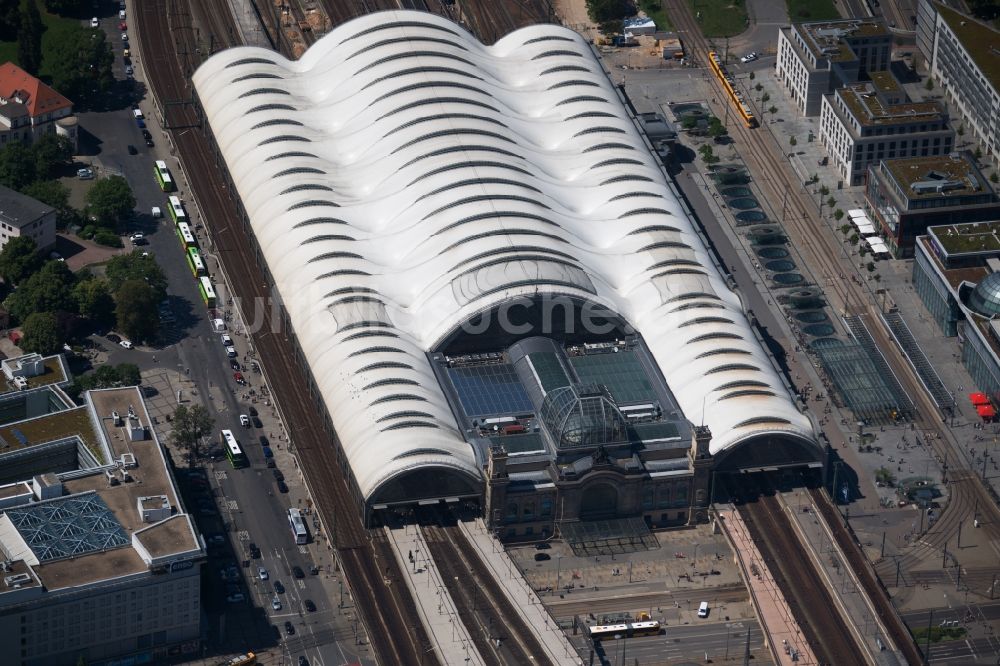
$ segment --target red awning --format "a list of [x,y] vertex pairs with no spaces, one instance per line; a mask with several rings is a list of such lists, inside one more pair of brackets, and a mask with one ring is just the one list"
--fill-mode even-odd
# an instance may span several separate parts
[[996,410],[990,405],[978,405],[977,408],[977,412],[979,416],[985,419],[990,418],[994,418],[996,415]]
[[989,405],[990,401],[988,397],[983,393],[979,392],[969,394],[969,398],[973,405]]

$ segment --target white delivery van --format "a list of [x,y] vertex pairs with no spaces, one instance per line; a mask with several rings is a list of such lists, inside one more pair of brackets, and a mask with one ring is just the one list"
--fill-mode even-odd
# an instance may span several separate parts
[[700,603],[698,610],[698,618],[707,618],[709,611],[709,606],[707,600]]

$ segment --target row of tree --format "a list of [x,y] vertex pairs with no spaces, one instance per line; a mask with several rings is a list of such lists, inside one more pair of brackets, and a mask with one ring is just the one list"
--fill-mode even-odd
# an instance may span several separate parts
[[166,277],[152,256],[143,256],[138,252],[116,256],[107,263],[104,278],[86,272],[76,275],[61,261],[43,261],[39,256],[34,241],[27,237],[18,237],[10,240],[0,253],[0,275],[8,285],[16,285],[16,289],[5,299],[4,304],[15,322],[21,325],[24,338],[21,346],[26,350],[45,354],[56,353],[82,324],[89,323],[91,327],[100,330],[114,328],[136,342],[150,341],[157,335],[159,326],[158,305],[166,296]]

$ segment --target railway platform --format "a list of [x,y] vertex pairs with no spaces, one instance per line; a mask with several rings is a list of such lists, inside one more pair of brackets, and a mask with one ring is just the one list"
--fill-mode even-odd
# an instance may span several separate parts
[[411,525],[394,529],[386,527],[385,531],[411,595],[415,602],[419,616],[433,645],[433,649],[443,666],[485,666],[485,662],[477,650],[438,570],[431,559],[428,546],[419,527]]
[[481,560],[489,567],[504,593],[519,612],[526,625],[532,628],[546,655],[554,666],[581,666],[583,662],[565,635],[559,628],[538,597],[529,586],[503,547],[486,528],[480,518],[473,522],[459,522],[458,525],[464,535],[473,546]]
[[719,508],[718,513],[724,532],[730,540],[748,586],[765,638],[776,664],[790,666],[794,664],[802,666],[819,665],[818,659],[808,644],[783,595],[750,535],[738,512],[731,508]]

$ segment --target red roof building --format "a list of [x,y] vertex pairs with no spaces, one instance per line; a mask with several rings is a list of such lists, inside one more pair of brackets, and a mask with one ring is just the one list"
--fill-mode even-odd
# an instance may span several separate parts
[[[69,120],[73,114],[73,105],[71,101],[46,84],[11,62],[0,65],[0,145],[15,137],[21,139],[32,139],[46,133],[57,132],[66,136],[76,145],[76,126],[74,120]],[[19,105],[10,108],[19,110],[19,114],[4,114],[4,108],[9,105]],[[19,107],[27,110],[27,118],[17,118],[24,113]],[[25,122],[30,128],[30,136],[24,130]]]

